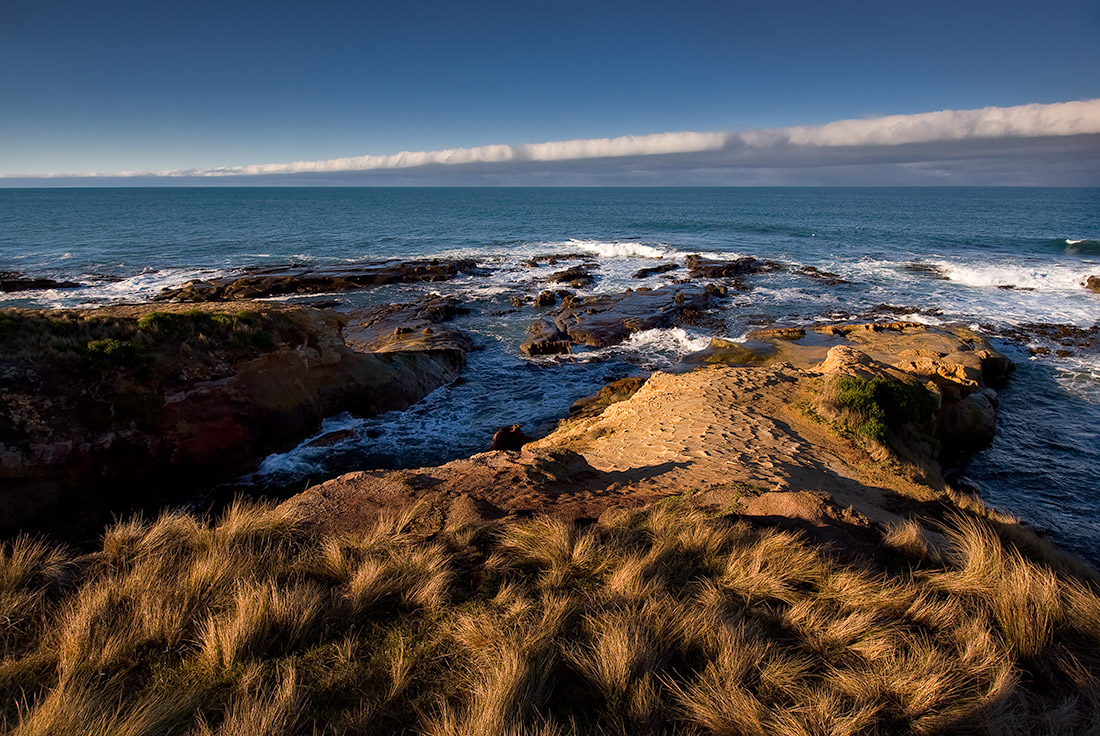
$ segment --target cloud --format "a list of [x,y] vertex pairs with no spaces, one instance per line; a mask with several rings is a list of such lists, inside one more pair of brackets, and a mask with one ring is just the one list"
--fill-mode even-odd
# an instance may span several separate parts
[[[689,132],[402,152],[390,155],[366,155],[325,160],[150,172],[126,172],[64,177],[65,185],[88,183],[121,185],[138,180],[143,184],[365,184],[591,184],[910,183],[1100,185],[1100,99],[1089,100],[842,120],[826,124],[737,131]],[[48,177],[0,177],[3,186],[45,184]]]
[[1100,134],[1100,99],[1049,104],[1032,104],[1005,108],[989,107],[973,110],[948,110],[910,115],[897,115],[861,120],[843,120],[821,125],[743,131],[681,132],[510,145],[494,145],[381,155],[366,155],[325,160],[155,172],[160,176],[187,176],[210,177],[390,170],[440,165],[543,163],[643,157],[671,157],[688,154],[713,154],[714,163],[762,165],[767,158],[784,159],[791,151],[812,156],[813,149],[862,148],[884,148],[955,141],[1036,138]]

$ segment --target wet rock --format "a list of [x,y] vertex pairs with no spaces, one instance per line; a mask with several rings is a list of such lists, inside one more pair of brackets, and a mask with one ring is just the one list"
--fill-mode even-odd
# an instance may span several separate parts
[[512,307],[517,308],[522,308],[526,303],[526,298],[522,296],[512,296],[509,301]]
[[302,266],[252,270],[240,275],[208,280],[191,281],[178,288],[166,289],[153,298],[157,301],[203,302],[264,298],[275,296],[356,290],[379,285],[398,283],[446,281],[459,275],[480,273],[475,261],[467,259],[449,260],[432,259],[400,262],[379,262],[317,270]]
[[763,261],[750,256],[729,260],[706,259],[692,253],[685,258],[685,263],[692,279],[707,278],[730,278],[759,273],[770,272],[783,269],[783,265],[772,261]]
[[806,336],[806,329],[799,327],[789,327],[785,328],[771,328],[753,331],[750,336],[753,340],[800,340]]
[[578,419],[598,416],[610,405],[631,398],[644,384],[647,378],[635,376],[614,381],[601,388],[596,394],[578,399],[569,409],[569,419]]
[[804,265],[797,269],[796,273],[806,276],[821,282],[828,286],[850,284],[851,282],[834,273],[821,270],[813,266]]
[[524,263],[525,267],[530,268],[538,267],[542,265],[556,265],[561,261],[581,260],[588,257],[587,255],[578,253],[569,253],[565,254],[537,255],[529,259]]
[[901,266],[902,270],[921,275],[930,276],[938,280],[949,280],[948,276],[943,272],[941,268],[933,264],[918,262],[911,262]]
[[557,302],[557,298],[554,292],[546,290],[544,290],[537,295],[534,300],[534,305],[537,307],[553,306]]
[[594,277],[589,273],[588,266],[582,265],[578,265],[551,275],[546,279],[552,283],[566,283],[575,288],[583,288],[589,286],[594,283]]
[[406,351],[451,350],[464,353],[474,348],[472,339],[461,331],[440,326],[458,315],[468,313],[468,309],[462,306],[457,298],[431,294],[414,303],[380,305],[351,311],[344,327],[344,337],[348,345],[357,351],[385,353]]
[[500,427],[494,434],[489,449],[492,451],[519,451],[529,440],[518,424],[513,425]]
[[528,328],[530,336],[520,346],[521,352],[531,356],[569,353],[574,346],[581,345],[597,348],[618,344],[635,332],[674,325],[688,309],[700,313],[710,305],[711,295],[699,287],[665,287],[657,290],[640,289],[616,295],[604,295],[564,301],[557,312],[539,319]]
[[680,265],[676,263],[666,263],[655,266],[642,268],[633,274],[633,278],[638,279],[647,278],[656,275],[662,274],[674,270],[679,269]]
[[1100,293],[1100,276],[1093,275],[1088,277],[1085,283],[1085,288],[1094,292]]
[[895,305],[880,303],[867,312],[870,314],[888,314],[899,315],[920,314],[926,316],[942,316],[944,310],[937,308],[922,308],[913,306]]
[[67,289],[82,288],[83,284],[67,281],[58,281],[53,279],[29,277],[19,272],[0,272],[0,292],[7,293],[26,291],[54,289]]
[[690,365],[696,364],[755,365],[764,364],[777,353],[775,346],[768,342],[755,340],[744,343],[740,343],[720,338],[712,338],[708,347],[702,351],[685,356],[683,363]]

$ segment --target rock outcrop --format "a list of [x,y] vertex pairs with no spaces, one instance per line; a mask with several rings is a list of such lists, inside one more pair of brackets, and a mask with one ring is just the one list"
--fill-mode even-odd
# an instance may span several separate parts
[[473,274],[479,272],[476,262],[468,259],[449,260],[427,259],[429,260],[377,262],[321,269],[294,266],[268,269],[251,269],[239,275],[206,280],[190,281],[177,288],[165,289],[153,299],[159,301],[200,302],[258,299],[267,297],[355,290],[392,283],[429,282],[447,281],[461,274]]
[[6,293],[37,290],[56,289],[67,289],[82,288],[82,284],[69,281],[58,281],[53,279],[40,277],[30,277],[18,272],[0,272],[0,292]]
[[441,349],[361,354],[346,347],[340,331],[345,318],[339,313],[266,304],[248,304],[250,311],[226,312],[213,306],[191,310],[178,306],[115,307],[98,310],[0,311],[0,371],[6,384],[0,403],[0,515],[6,528],[24,528],[46,510],[112,509],[128,503],[154,504],[240,474],[269,453],[287,449],[317,430],[322,418],[344,410],[364,415],[404,408],[457,376],[465,361],[462,351]]
[[650,290],[640,289],[615,295],[605,295],[565,300],[559,310],[534,322],[529,329],[530,336],[520,346],[522,353],[533,356],[570,353],[574,346],[580,345],[597,348],[618,344],[634,333],[644,330],[671,326],[680,321],[697,319],[711,303],[712,295],[705,289],[693,285]]
[[1085,284],[1085,288],[1096,293],[1100,293],[1100,276],[1091,275],[1087,278]]
[[[468,514],[545,513],[571,519],[595,519],[662,499],[724,514],[735,513],[802,530],[851,550],[877,528],[899,523],[910,514],[955,507],[954,494],[944,483],[934,454],[884,455],[872,464],[867,449],[852,432],[841,432],[811,409],[839,396],[828,387],[846,377],[872,401],[903,399],[915,390],[927,400],[914,407],[888,407],[881,419],[885,428],[915,449],[923,440],[916,428],[935,432],[937,423],[976,446],[985,440],[995,400],[986,383],[1007,374],[1010,363],[974,333],[896,323],[774,330],[755,339],[770,344],[764,365],[705,365],[685,373],[654,373],[648,380],[626,379],[580,402],[554,432],[515,451],[483,453],[437,467],[347,474],[312,488],[288,502],[310,522],[328,530],[349,531],[368,525],[381,514],[396,512],[415,503],[429,503],[443,525]],[[881,388],[885,381],[904,382],[906,389]],[[911,408],[914,422],[899,422]]]

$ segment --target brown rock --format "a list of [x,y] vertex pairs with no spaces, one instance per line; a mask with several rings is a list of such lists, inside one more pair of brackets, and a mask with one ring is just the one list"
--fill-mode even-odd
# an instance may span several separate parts
[[552,306],[556,303],[557,299],[553,291],[544,290],[537,295],[534,300],[535,307],[541,307]]
[[492,451],[519,451],[529,440],[518,424],[509,426],[501,426],[494,434],[489,449]]
[[569,411],[569,418],[573,419],[597,416],[610,405],[631,398],[644,384],[646,379],[642,377],[628,377],[610,383],[599,390],[596,394],[578,399],[571,407]]
[[1085,283],[1085,288],[1097,293],[1100,293],[1100,276],[1093,275],[1088,277]]

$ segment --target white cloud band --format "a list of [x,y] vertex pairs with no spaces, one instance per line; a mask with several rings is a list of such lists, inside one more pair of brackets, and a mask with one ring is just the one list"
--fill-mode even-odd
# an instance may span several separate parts
[[366,155],[325,160],[155,172],[159,176],[213,177],[403,169],[433,165],[492,164],[515,162],[554,162],[716,152],[759,154],[771,150],[858,147],[882,147],[955,141],[1053,137],[1100,134],[1100,99],[964,110],[949,110],[909,115],[897,115],[868,119],[843,120],[821,125],[743,131],[685,132],[509,145],[505,144],[381,155]]

